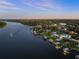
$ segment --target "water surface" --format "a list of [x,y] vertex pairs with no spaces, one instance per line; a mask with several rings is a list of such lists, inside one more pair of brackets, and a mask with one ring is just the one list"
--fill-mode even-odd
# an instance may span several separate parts
[[21,24],[21,23],[7,22],[6,23],[6,24],[4,28],[0,28],[0,59],[57,59],[57,52],[55,48],[50,44],[49,43],[49,42],[43,40],[42,37],[37,36],[39,37],[37,37],[33,35],[31,31],[29,26]]

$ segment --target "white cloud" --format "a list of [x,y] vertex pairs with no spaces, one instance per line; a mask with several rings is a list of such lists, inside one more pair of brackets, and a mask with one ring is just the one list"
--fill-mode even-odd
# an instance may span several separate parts
[[5,1],[7,0],[0,0],[0,9],[11,9],[16,10],[20,8],[16,7],[16,5],[10,2],[7,1],[9,0]]
[[13,6],[15,5],[11,3],[3,0],[0,0],[0,5],[5,5],[9,6]]
[[1,9],[8,9],[17,10],[21,8],[14,7],[10,7],[4,6],[0,6]]
[[24,0],[24,4],[28,5],[29,6],[41,9],[61,9],[61,7],[57,2],[56,4],[55,0]]

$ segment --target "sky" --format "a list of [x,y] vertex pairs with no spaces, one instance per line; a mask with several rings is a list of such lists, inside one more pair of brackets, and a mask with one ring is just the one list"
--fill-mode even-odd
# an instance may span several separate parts
[[79,19],[79,0],[0,0],[0,19]]

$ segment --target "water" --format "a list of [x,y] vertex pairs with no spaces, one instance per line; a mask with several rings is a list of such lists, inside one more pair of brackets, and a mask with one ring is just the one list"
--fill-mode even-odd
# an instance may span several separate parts
[[29,26],[26,26],[19,23],[7,22],[6,21],[6,26],[4,28],[0,28],[0,59],[57,59],[56,56],[57,56],[57,52],[55,48],[46,41],[43,40],[42,37],[37,37],[32,34]]
[[75,59],[75,55],[78,54],[79,54],[79,53],[73,51],[73,53],[69,54],[71,55],[65,56],[63,55],[55,49],[56,48],[47,41],[43,40],[43,38],[39,36],[34,36],[31,31],[30,28],[30,26],[24,25],[20,23],[10,22],[6,22],[6,25],[2,28],[0,28],[0,59]]

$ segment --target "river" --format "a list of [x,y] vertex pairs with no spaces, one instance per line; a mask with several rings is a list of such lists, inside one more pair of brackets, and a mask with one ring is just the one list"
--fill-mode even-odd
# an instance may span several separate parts
[[0,28],[0,59],[64,59],[62,58],[66,59],[70,59],[68,58],[73,59],[75,59],[73,55],[73,58],[71,55],[67,56],[66,57],[61,54],[62,53],[57,52],[57,51],[53,45],[52,45],[47,41],[43,40],[43,38],[39,36],[34,36],[31,31],[30,28],[30,26],[24,25],[20,23],[12,22],[6,22],[6,24],[4,28]]

